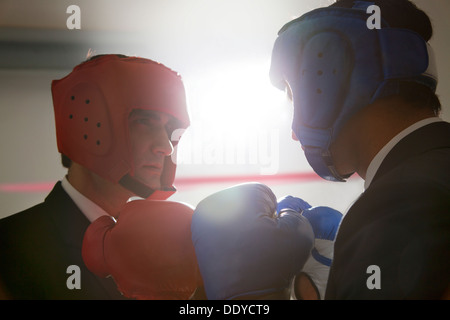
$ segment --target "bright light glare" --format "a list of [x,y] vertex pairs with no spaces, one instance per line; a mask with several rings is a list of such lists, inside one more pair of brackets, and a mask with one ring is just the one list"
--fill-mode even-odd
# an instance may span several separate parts
[[197,119],[203,123],[209,123],[214,131],[224,133],[237,139],[251,130],[262,130],[272,127],[276,127],[282,113],[280,107],[286,100],[284,93],[271,85],[268,74],[269,67],[267,63],[248,62],[250,63],[235,63],[227,65],[222,65],[210,70],[210,72],[202,75],[203,79],[197,79],[200,90],[196,99],[196,103],[193,107]]
[[[217,170],[224,174],[224,169],[231,173],[252,168],[263,174],[276,174],[279,169],[280,131],[281,126],[286,127],[286,121],[289,117],[289,109],[286,105],[287,99],[285,93],[272,86],[269,77],[269,62],[246,62],[238,63],[234,62],[224,65],[216,66],[196,77],[189,78],[187,82],[191,121],[191,126],[183,137],[177,155],[177,163],[208,165],[203,167],[202,173],[218,174]],[[220,169],[212,165],[221,165]]]

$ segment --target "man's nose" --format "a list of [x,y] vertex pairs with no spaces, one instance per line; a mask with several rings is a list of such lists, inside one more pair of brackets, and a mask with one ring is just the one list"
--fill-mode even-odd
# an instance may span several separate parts
[[166,131],[164,130],[158,134],[152,147],[152,151],[156,154],[161,154],[165,156],[169,156],[173,153],[174,149],[172,144]]

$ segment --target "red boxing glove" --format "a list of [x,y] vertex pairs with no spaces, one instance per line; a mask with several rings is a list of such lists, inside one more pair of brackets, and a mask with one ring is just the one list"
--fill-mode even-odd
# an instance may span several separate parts
[[185,204],[170,201],[152,200],[135,200],[126,204],[116,220],[109,216],[103,216],[94,221],[88,228],[84,236],[82,251],[83,260],[90,271],[100,277],[112,276],[116,283],[120,292],[126,297],[140,299],[180,300],[189,299],[201,282],[190,230],[193,209]]

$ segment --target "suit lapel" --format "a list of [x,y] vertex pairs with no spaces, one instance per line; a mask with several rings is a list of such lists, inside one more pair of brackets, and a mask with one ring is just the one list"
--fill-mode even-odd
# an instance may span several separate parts
[[125,299],[117,289],[117,287],[112,278],[100,278],[91,273],[85,266],[81,255],[81,251],[84,234],[87,228],[91,224],[85,216],[62,187],[61,182],[58,182],[45,200],[49,213],[59,234],[58,238],[61,240],[61,245],[65,246],[65,250],[70,259],[75,264],[80,266],[85,278],[89,280],[91,287],[95,283],[104,290],[105,298],[108,296],[112,299]]
[[54,221],[55,225],[58,230],[60,238],[64,244],[81,249],[82,242],[85,230],[89,226],[90,222],[89,221],[75,204],[70,197],[64,190],[59,181],[55,186],[52,191],[47,197],[45,201],[49,208],[49,212],[53,221]]
[[450,147],[450,123],[444,122],[437,122],[425,126],[416,130],[401,140],[389,153],[383,161],[374,178],[372,183],[397,166],[410,158],[420,154],[434,149]]

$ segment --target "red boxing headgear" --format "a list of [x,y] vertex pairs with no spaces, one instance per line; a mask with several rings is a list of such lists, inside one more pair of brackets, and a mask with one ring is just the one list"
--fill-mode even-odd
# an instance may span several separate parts
[[[181,77],[175,72],[161,64],[148,59],[132,57],[120,57],[116,55],[104,55],[76,66],[70,74],[63,78],[52,82],[52,92],[55,116],[58,151],[105,179],[115,183],[130,182],[139,185],[138,181],[133,181],[134,172],[128,128],[128,116],[133,109],[142,109],[163,112],[176,118],[179,122],[179,129],[186,129],[190,123],[187,109],[185,91]],[[173,157],[168,156],[165,160],[161,181],[162,190],[171,190],[170,194],[162,195],[159,191],[157,198],[166,198],[175,191],[173,184],[176,167]],[[152,192],[137,192],[131,187],[127,187],[139,195],[147,198]]]

